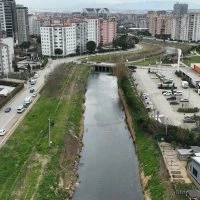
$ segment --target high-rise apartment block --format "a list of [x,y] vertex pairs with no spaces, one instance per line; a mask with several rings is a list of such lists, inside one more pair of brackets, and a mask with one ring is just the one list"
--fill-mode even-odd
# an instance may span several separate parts
[[193,41],[195,42],[200,41],[200,13],[190,13],[182,16],[174,16],[172,21],[172,25],[171,38],[175,40],[188,41]]
[[61,22],[57,24],[52,24],[49,26],[44,26],[40,28],[41,36],[42,54],[48,56],[55,56],[55,48],[59,48],[63,50],[63,56],[80,52],[80,53],[87,52],[86,45],[88,41],[94,41],[97,46],[102,46],[107,45],[112,43],[113,39],[115,39],[117,35],[117,23],[115,18],[110,18],[106,19],[100,18],[78,18],[66,23],[60,24]]
[[171,25],[172,17],[168,15],[158,15],[156,12],[152,11],[148,13],[148,20],[149,32],[153,35],[151,36],[165,37],[170,38],[171,32]]
[[0,39],[0,73],[3,74],[7,74],[14,71],[12,67],[12,63],[14,56],[14,43],[13,38],[9,37],[10,38],[4,38]]
[[177,16],[180,16],[188,13],[188,4],[185,4],[177,3],[173,5],[175,6],[174,7],[173,14]]
[[28,8],[21,5],[17,5],[16,9],[17,11],[17,16],[18,32],[18,43],[21,44],[22,42],[26,42],[29,41],[29,27],[28,12]]
[[115,18],[110,18],[108,19],[99,19],[99,42],[100,46],[105,46],[103,45],[111,44],[113,41],[113,39],[116,39],[117,35],[117,24]]
[[42,54],[48,56],[55,56],[55,49],[62,49],[63,53],[62,55],[67,55],[76,53],[77,44],[76,39],[76,24],[74,23],[70,23],[72,24],[66,24],[61,26],[59,25],[53,25],[45,27],[41,27],[41,38]]

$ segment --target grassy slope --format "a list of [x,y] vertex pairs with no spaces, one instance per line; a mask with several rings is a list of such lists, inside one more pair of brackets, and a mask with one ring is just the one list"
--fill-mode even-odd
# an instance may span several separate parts
[[138,121],[137,121],[141,114],[142,115],[146,115],[145,111],[141,103],[136,95],[136,91],[131,88],[130,82],[127,80],[122,83],[122,88],[124,92],[127,103],[132,114],[133,122],[133,126],[135,130],[136,134],[136,145],[137,153],[140,165],[140,168],[143,169],[145,176],[151,176],[151,178],[148,185],[145,190],[150,192],[150,197],[151,195],[152,200],[171,200],[173,199],[171,194],[169,193],[169,189],[166,182],[165,178],[159,173],[161,173],[161,169],[160,162],[162,158],[160,154],[159,149],[155,141],[151,138],[144,132],[141,129],[138,125]]
[[127,60],[132,61],[137,60],[143,58],[145,57],[143,56],[158,54],[158,53],[162,53],[163,51],[162,47],[157,45],[152,45],[141,43],[141,44],[143,47],[143,49],[135,51],[136,52],[122,51],[121,52],[121,53],[114,54],[100,55],[91,57],[87,60],[94,62],[119,62],[123,60],[125,61]]
[[194,57],[187,58],[183,60],[183,63],[189,66],[190,68],[191,63],[200,63],[200,56],[192,56]]
[[[82,104],[84,95],[84,91],[75,89],[75,84],[73,86],[73,90],[69,92],[68,89],[72,83],[75,83],[82,77],[81,84],[85,86],[88,72],[88,67],[81,67],[80,69],[76,68],[73,72],[64,74],[65,78],[71,80],[68,82],[64,81],[60,84],[61,86],[66,85],[67,87],[59,88],[59,94],[61,94],[65,88],[65,93],[69,95],[62,98],[60,102],[58,98],[50,98],[44,95],[43,95],[32,109],[23,122],[0,151],[0,199],[8,200],[17,199],[25,199],[30,200],[31,198],[36,199],[64,199],[69,195],[66,191],[52,190],[50,186],[52,185],[56,185],[58,179],[61,175],[59,172],[58,160],[66,138],[68,138],[69,129],[73,126],[73,134],[78,134],[79,130],[82,113]],[[52,129],[52,139],[53,143],[50,149],[48,147],[48,120],[49,116],[54,117],[55,125]],[[71,167],[72,160],[69,159],[69,164]],[[77,91],[77,93],[71,92],[73,91]],[[46,187],[44,188],[44,183]]]

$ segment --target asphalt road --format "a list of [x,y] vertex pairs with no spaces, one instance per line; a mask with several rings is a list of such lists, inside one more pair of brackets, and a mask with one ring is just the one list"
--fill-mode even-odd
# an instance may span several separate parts
[[[29,90],[33,87],[38,94],[40,90],[44,85],[45,83],[45,78],[54,68],[60,64],[79,60],[79,59],[91,56],[93,55],[86,55],[82,56],[79,56],[54,60],[50,60],[45,68],[45,69],[36,72],[40,75],[38,76],[36,85],[32,86],[31,87],[29,83],[25,84],[25,86],[23,90],[19,93],[5,106],[0,110],[0,129],[5,129],[7,132],[5,136],[1,136],[0,139],[0,148],[2,147],[15,130],[31,108],[40,96],[34,97],[32,102],[29,106],[23,113],[19,114],[17,114],[17,108],[21,105],[23,104],[24,100],[26,97],[31,95]],[[129,51],[134,51],[142,49],[142,45],[136,45],[136,48],[128,50]],[[11,111],[8,113],[4,113],[4,111],[6,107],[11,107]],[[122,52],[120,51],[116,51],[118,52],[113,52],[103,53],[106,54],[111,54],[116,53],[118,54]]]

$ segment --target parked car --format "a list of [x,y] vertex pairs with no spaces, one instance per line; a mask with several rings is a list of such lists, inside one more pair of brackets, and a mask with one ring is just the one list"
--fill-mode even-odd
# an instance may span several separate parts
[[5,129],[1,129],[0,132],[0,136],[4,136],[6,134],[6,130]]
[[167,92],[169,92],[165,90],[161,92],[163,93],[162,94]]
[[174,91],[174,95],[177,96],[182,96],[183,92],[182,94],[182,91]]
[[189,102],[189,100],[187,99],[181,99],[180,102]]
[[198,132],[200,132],[200,128],[199,127],[195,127],[191,129],[191,131]]
[[174,96],[170,96],[172,97],[167,98],[168,101],[175,100],[176,100],[176,97]]
[[195,123],[197,121],[191,118],[186,118],[182,121],[185,123]]
[[34,93],[35,91],[35,89],[30,89],[30,93]]
[[177,101],[174,101],[170,102],[170,105],[178,105],[180,103]]
[[11,111],[11,107],[6,107],[8,108],[5,108],[4,112],[7,113],[9,113]]
[[165,96],[171,96],[172,94],[172,92],[170,91],[168,91],[162,94]]
[[35,91],[33,94],[32,92],[32,97],[36,97],[37,95],[37,93]]

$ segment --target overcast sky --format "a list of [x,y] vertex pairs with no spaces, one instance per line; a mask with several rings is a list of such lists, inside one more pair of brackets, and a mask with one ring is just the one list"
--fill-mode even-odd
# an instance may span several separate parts
[[[173,9],[172,5],[176,2],[184,3],[188,3],[189,4],[189,8],[196,8],[200,9],[200,0],[76,0],[26,0],[16,0],[17,5],[18,4],[22,4],[30,8],[31,9],[54,9],[52,8],[59,9],[67,9],[74,8],[89,7],[93,7],[104,6],[118,8],[119,6],[119,10],[122,4],[125,8],[127,3],[127,8],[131,9],[135,9],[128,6],[133,5],[137,5],[136,8],[139,4],[140,9],[148,9],[152,7],[152,8],[159,9],[163,9],[167,7],[166,9]],[[157,1],[160,3],[158,4],[157,5]]]

